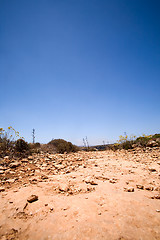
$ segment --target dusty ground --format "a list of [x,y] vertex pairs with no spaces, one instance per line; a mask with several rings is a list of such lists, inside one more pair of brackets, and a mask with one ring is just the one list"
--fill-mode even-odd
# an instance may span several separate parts
[[[21,239],[40,240],[77,239],[86,240],[90,239],[129,240],[141,240],[160,239],[160,152],[160,148],[148,148],[144,150],[138,149],[131,151],[127,151],[123,150],[115,152],[111,151],[95,152],[80,152],[72,154],[60,154],[50,155],[38,154],[28,159],[17,160],[5,158],[0,160],[0,177],[1,181],[0,194],[0,239]],[[32,195],[38,196],[38,200],[31,203],[26,200]]]

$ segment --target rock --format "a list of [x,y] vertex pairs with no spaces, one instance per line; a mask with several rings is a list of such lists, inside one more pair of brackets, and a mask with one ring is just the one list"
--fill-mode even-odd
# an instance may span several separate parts
[[48,176],[44,175],[42,175],[41,178],[43,180],[48,179]]
[[159,194],[157,195],[156,195],[150,198],[155,199],[160,199],[160,194]]
[[148,170],[152,172],[155,172],[157,170],[153,168],[149,168]]
[[5,188],[4,187],[0,187],[0,192],[6,191],[5,190]]
[[21,162],[24,163],[28,163],[28,159],[22,159]]
[[5,156],[4,159],[4,160],[8,160],[9,158],[9,156]]
[[153,191],[154,189],[154,187],[148,186],[144,188],[146,189],[144,190]]
[[38,179],[34,177],[33,177],[29,179],[29,182],[34,184],[37,183]]
[[28,156],[28,160],[33,160],[33,156]]
[[63,183],[59,186],[59,190],[63,192],[65,192],[69,191],[69,185],[67,183]]
[[144,187],[143,185],[137,185],[135,186],[139,189],[142,189],[143,191]]
[[5,172],[2,170],[0,170],[0,174],[3,174]]
[[99,184],[95,182],[94,179],[90,178],[92,177],[88,177],[85,179],[85,183],[93,185],[97,185]]
[[12,168],[15,168],[21,165],[20,164],[17,160],[16,162],[14,162],[9,165],[11,169]]
[[54,210],[55,209],[51,207],[50,210],[50,212],[53,212]]
[[3,166],[0,166],[0,170],[4,170],[3,171],[7,170],[7,168]]
[[134,188],[132,187],[128,188],[124,188],[124,191],[129,192],[134,192]]
[[109,182],[115,184],[113,183],[117,183],[118,182],[114,179],[110,179]]
[[150,140],[147,144],[147,147],[153,147],[158,146],[158,143],[155,141],[154,140]]
[[38,196],[36,195],[32,195],[26,200],[30,203],[31,203],[38,200]]
[[9,183],[14,183],[15,181],[15,179],[9,179],[5,181]]

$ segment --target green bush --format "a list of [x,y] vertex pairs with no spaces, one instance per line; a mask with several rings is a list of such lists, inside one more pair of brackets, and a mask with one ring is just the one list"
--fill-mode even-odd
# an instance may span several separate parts
[[135,141],[135,143],[143,147],[146,147],[147,144],[150,139],[151,138],[145,137],[138,137]]
[[133,146],[133,141],[127,141],[123,143],[122,142],[121,147],[126,150],[131,149],[133,148],[132,144]]
[[160,134],[154,134],[152,137],[153,141],[154,140],[158,138],[160,138]]
[[70,152],[75,152],[79,150],[77,146],[74,145],[70,142],[68,142],[62,139],[55,139],[53,140],[48,143],[49,145],[53,145],[58,153],[62,153],[63,154],[65,152],[69,153]]

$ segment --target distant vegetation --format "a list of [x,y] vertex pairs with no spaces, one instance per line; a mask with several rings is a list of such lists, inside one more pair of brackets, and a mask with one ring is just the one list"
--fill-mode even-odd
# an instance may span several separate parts
[[0,128],[0,157],[2,157],[6,155],[13,156],[18,156],[25,157],[33,153],[47,152],[50,153],[64,153],[75,152],[79,150],[81,150],[75,145],[74,145],[70,142],[68,142],[62,139],[56,139],[51,141],[47,144],[33,143],[27,143],[22,136],[21,138],[18,131],[17,131],[12,127],[8,127],[6,131],[2,128]]
[[123,136],[121,135],[118,140],[117,143],[113,144],[101,145],[89,147],[89,145],[84,147],[78,147],[70,142],[66,141],[63,139],[57,139],[51,140],[48,144],[32,143],[27,143],[24,139],[23,137],[20,137],[19,132],[14,129],[15,128],[9,127],[6,131],[2,128],[0,128],[0,157],[2,157],[6,155],[13,156],[17,156],[24,157],[30,155],[28,154],[44,152],[51,153],[61,153],[61,154],[65,153],[76,152],[80,150],[87,151],[95,151],[111,149],[115,151],[115,150],[122,149],[127,149],[125,150],[132,149],[138,147],[143,147],[141,148],[150,147],[160,147],[160,134],[148,135],[143,135],[138,137],[131,135],[133,136],[128,137],[127,135]]
[[130,139],[127,135],[125,136],[120,136],[118,141],[119,142],[112,145],[114,146],[112,146],[114,150],[119,149],[126,149],[126,150],[135,148],[136,147],[144,147],[142,148],[149,147],[160,147],[160,134],[148,135],[143,134],[143,135],[137,138],[135,137],[137,136],[131,136]]
[[71,143],[72,142],[68,142],[62,139],[55,139],[51,141],[47,144],[50,145],[54,146],[54,147],[56,151],[56,152],[60,153],[64,153],[64,152],[68,153],[71,152],[75,152],[79,150],[79,148]]
[[133,135],[132,134],[129,138],[127,135],[123,136],[119,136],[119,141],[118,139],[117,143],[112,144],[100,145],[93,146],[88,149],[89,148],[82,148],[83,150],[90,151],[94,151],[96,150],[101,151],[105,150],[110,149],[115,151],[119,149],[126,149],[124,150],[132,149],[138,147],[144,148],[147,147],[160,147],[160,134],[148,135],[143,134],[142,136],[138,137],[137,137]]

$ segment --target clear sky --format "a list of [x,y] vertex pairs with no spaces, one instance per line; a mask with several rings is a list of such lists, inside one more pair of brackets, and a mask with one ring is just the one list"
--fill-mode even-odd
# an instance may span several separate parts
[[0,0],[0,127],[6,128],[11,125],[28,141],[32,141],[31,132],[34,127],[36,131],[36,142],[47,143],[53,138],[63,138],[81,146],[83,137],[87,136],[90,145],[97,144],[102,144],[102,141],[115,141],[122,133],[133,134],[152,134],[160,132],[160,0],[147,0]]

